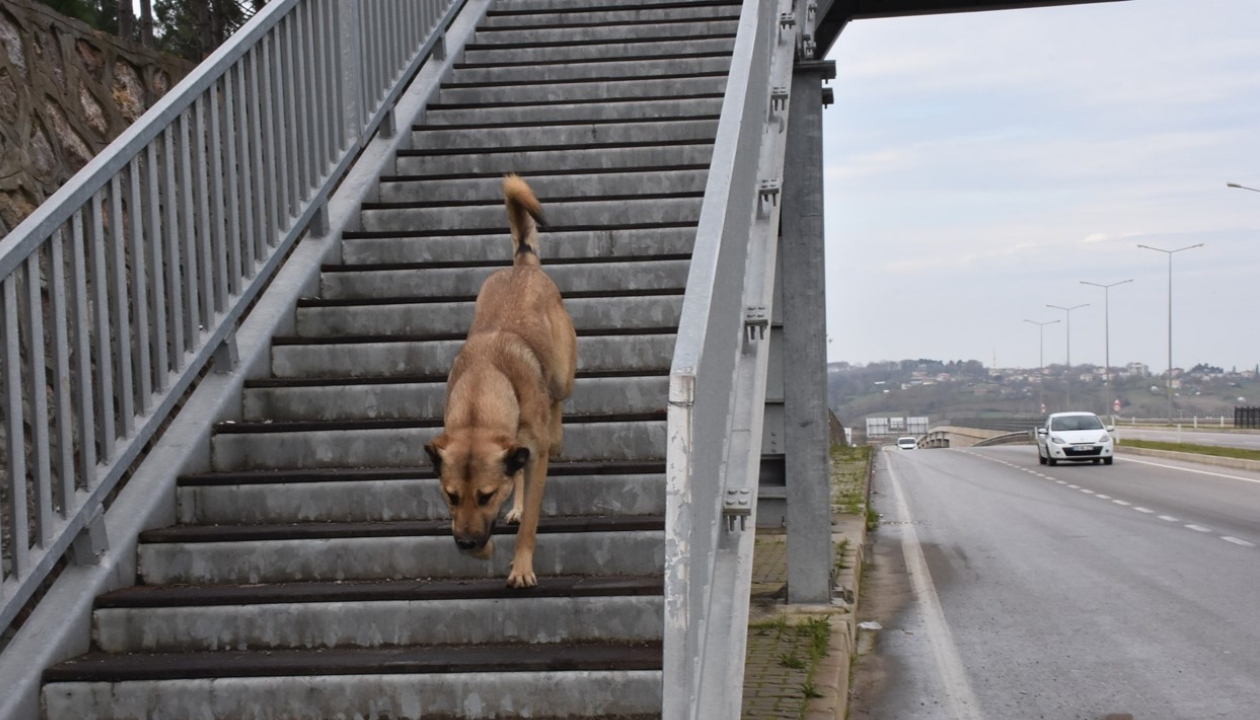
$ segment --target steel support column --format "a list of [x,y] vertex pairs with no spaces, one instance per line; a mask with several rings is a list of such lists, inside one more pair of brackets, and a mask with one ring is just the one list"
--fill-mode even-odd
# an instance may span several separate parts
[[826,377],[826,353],[822,135],[823,81],[835,77],[834,62],[802,61],[795,65],[792,82],[780,233],[781,240],[784,392],[787,508],[788,602],[793,603],[826,603],[830,601],[833,552],[831,539],[829,437]]

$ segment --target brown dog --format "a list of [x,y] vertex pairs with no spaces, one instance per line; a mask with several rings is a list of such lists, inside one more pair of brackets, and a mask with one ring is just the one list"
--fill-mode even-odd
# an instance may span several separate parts
[[508,585],[517,588],[534,586],[533,554],[549,457],[557,456],[562,446],[562,402],[572,392],[576,362],[576,335],[555,283],[542,271],[538,254],[536,220],[542,220],[541,207],[526,183],[515,174],[505,177],[503,186],[514,249],[514,267],[496,272],[485,281],[476,301],[475,315],[465,344],[455,359],[448,380],[443,433],[426,445],[452,513],[452,530],[459,549],[485,559],[493,553],[491,534],[502,503],[514,489],[513,507],[506,520],[520,523]]

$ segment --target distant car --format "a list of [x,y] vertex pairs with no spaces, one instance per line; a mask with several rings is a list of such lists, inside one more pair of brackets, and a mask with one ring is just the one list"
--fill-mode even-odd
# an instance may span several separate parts
[[916,449],[918,444],[917,438],[910,436],[906,436],[904,437],[900,437],[896,442],[898,448],[905,450]]
[[1054,466],[1060,461],[1089,461],[1111,465],[1113,461],[1113,440],[1110,433],[1114,432],[1114,427],[1104,425],[1097,415],[1087,412],[1064,412],[1049,415],[1044,426],[1038,427],[1036,431],[1036,441],[1040,464]]

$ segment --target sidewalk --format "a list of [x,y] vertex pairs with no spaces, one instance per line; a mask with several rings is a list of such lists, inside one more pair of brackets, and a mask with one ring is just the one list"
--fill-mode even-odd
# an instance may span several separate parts
[[847,710],[849,677],[856,632],[856,611],[865,528],[864,504],[856,514],[851,492],[864,499],[867,474],[864,462],[858,479],[850,462],[848,488],[844,487],[845,463],[833,462],[833,539],[838,567],[831,605],[788,606],[785,601],[787,572],[786,537],[783,530],[758,528],[755,543],[742,713],[743,720],[844,720]]

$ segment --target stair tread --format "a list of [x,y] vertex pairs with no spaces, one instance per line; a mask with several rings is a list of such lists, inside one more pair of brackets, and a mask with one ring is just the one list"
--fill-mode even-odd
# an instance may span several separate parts
[[577,643],[573,644],[511,644],[352,649],[236,651],[177,653],[86,654],[48,669],[44,674],[44,682],[118,682],[209,678],[420,673],[592,671],[601,670],[657,670],[661,669],[661,645],[657,643]]
[[[379,335],[307,337],[303,336],[280,336],[272,339],[273,346],[286,345],[290,346],[313,345],[401,343],[465,340],[467,333],[433,333],[420,335]],[[577,329],[577,337],[600,337],[621,336],[630,337],[650,335],[674,335],[678,331],[675,325],[665,327],[649,327],[606,329]]]
[[[325,421],[319,420],[271,422],[226,422],[215,425],[215,434],[290,433],[342,430],[379,430],[438,427],[442,425],[442,418],[425,419],[387,420],[347,420]],[[564,419],[565,424],[581,424],[643,422],[664,420],[666,415],[664,410],[653,412],[596,415],[567,415]]]
[[[181,476],[178,481],[180,487],[336,482],[341,482],[414,479],[437,477],[430,466],[411,469],[385,468],[339,468],[284,471],[280,470],[213,472]],[[594,462],[588,461],[562,461],[549,463],[548,476],[575,475],[646,474],[664,474],[665,468],[663,460]]]
[[[300,299],[297,304],[297,308],[319,308],[358,307],[392,305],[418,305],[468,303],[474,303],[478,296],[474,295],[371,297],[367,298],[308,298]],[[574,291],[561,293],[564,300],[615,299],[679,296],[685,294],[685,288],[651,288],[647,289],[604,291]]]
[[[450,535],[450,519],[424,520],[357,522],[326,522],[238,525],[179,525],[142,532],[139,537],[141,543],[194,543],[296,540],[371,537],[428,537]],[[569,516],[540,518],[538,528],[540,534],[563,533],[658,531],[664,530],[664,518],[660,516]],[[493,530],[494,535],[514,535],[518,529],[515,525],[499,524]]]
[[99,596],[96,601],[97,609],[205,606],[227,606],[293,603],[413,601],[452,599],[472,599],[640,596],[663,594],[663,579],[658,576],[547,576],[535,587],[523,589],[508,588],[500,578],[314,582],[236,585],[216,585],[140,586],[121,589]]
[[[497,268],[513,266],[512,260],[508,258],[487,258],[479,260],[455,261],[434,261],[403,263],[384,263],[326,264],[320,270],[324,274],[398,271],[402,270],[413,271],[453,269]],[[544,266],[571,266],[641,264],[672,262],[690,260],[692,256],[688,254],[664,254],[660,255],[629,255],[613,257],[551,258],[544,258]]]
[[[447,374],[419,376],[404,376],[305,378],[273,378],[245,381],[245,389],[332,387],[355,386],[440,384],[447,382]],[[578,371],[575,379],[643,378],[667,376],[669,371],[663,368],[647,368],[640,370],[604,371]]]
[[[458,124],[451,125],[427,123],[417,123],[412,125],[412,132],[465,130],[492,127],[500,128],[513,127],[545,128],[589,125],[666,124],[682,122],[715,121],[719,119],[719,115],[686,115],[637,118],[609,118],[550,121],[543,123],[525,121],[512,123]],[[571,149],[575,146],[565,144],[544,146],[530,145],[518,145],[511,147],[487,148],[487,152],[513,152],[543,149]],[[398,152],[401,156],[440,153],[440,150],[417,149],[405,149]],[[584,149],[600,146],[584,144],[576,149]],[[609,143],[614,146],[637,144],[636,143]],[[674,142],[695,142],[694,139]],[[458,152],[468,152],[466,149]],[[710,144],[714,141],[709,139]]]

